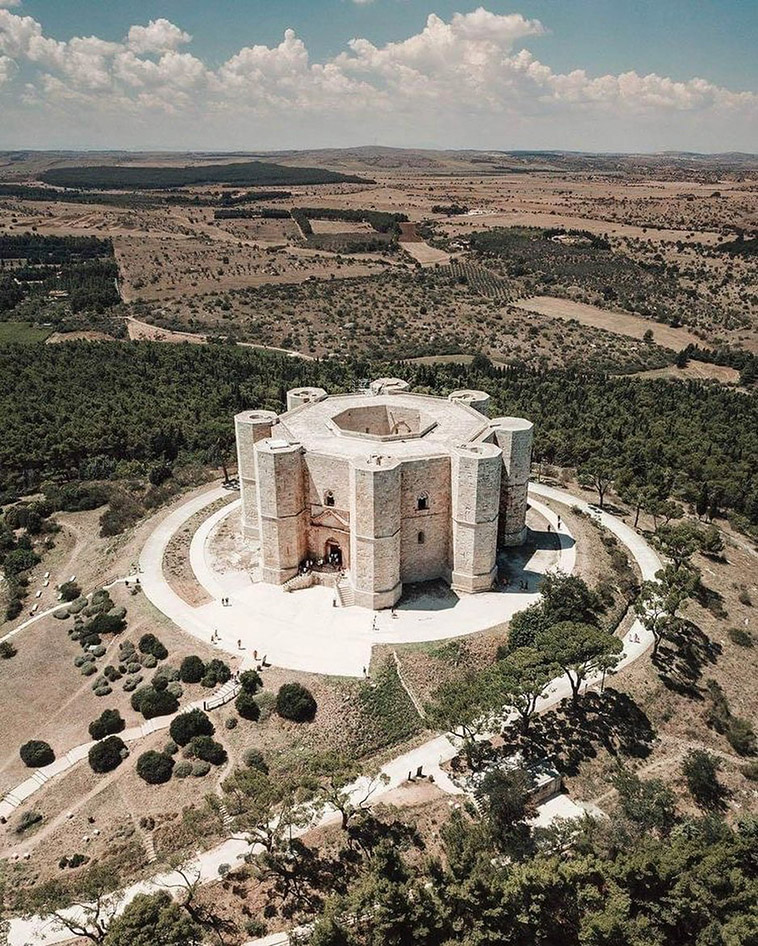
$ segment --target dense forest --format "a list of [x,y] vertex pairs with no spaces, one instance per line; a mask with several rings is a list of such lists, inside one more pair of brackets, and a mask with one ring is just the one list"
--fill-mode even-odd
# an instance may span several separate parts
[[43,182],[56,186],[76,188],[87,187],[107,190],[156,189],[225,183],[241,185],[298,185],[332,183],[370,183],[367,179],[316,168],[289,167],[268,162],[252,161],[231,164],[177,167],[159,166],[101,166],[52,168],[43,172],[39,177]]
[[525,415],[536,422],[535,459],[573,467],[599,463],[628,488],[653,489],[661,499],[671,495],[693,504],[702,503],[705,491],[711,514],[728,513],[744,528],[758,527],[758,397],[696,382],[645,381],[565,372],[538,372],[523,367],[497,368],[480,356],[470,365],[387,365],[331,360],[308,362],[223,344],[204,346],[171,346],[158,343],[73,343],[60,346],[9,346],[0,350],[0,414],[3,418],[3,436],[0,440],[0,491],[7,500],[51,477],[63,481],[118,474],[119,464],[204,460],[214,444],[222,443],[232,454],[234,413],[251,406],[283,410],[287,388],[314,383],[334,392],[352,390],[365,378],[391,373],[406,377],[418,391],[443,394],[458,387],[481,387],[491,392],[497,413]]
[[36,319],[58,321],[52,315],[40,313],[40,302],[44,300],[55,306],[63,298],[67,309],[74,313],[86,311],[101,313],[121,301],[117,286],[118,269],[113,252],[112,241],[90,237],[58,237],[27,234],[0,234],[0,320],[23,318],[28,312],[25,303],[34,303]]

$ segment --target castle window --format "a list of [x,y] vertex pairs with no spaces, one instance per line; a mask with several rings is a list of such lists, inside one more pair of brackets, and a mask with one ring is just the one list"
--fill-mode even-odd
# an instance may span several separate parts
[[429,509],[429,498],[427,493],[423,493],[418,496],[417,501],[417,510],[422,511]]
[[417,536],[418,544],[424,544],[425,542],[425,534],[423,531],[419,531]]
[[335,503],[334,493],[331,490],[327,490],[324,495],[324,505],[328,507],[334,507]]

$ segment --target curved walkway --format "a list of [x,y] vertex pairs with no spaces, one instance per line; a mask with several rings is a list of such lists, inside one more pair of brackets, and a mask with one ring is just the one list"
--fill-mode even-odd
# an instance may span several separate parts
[[[431,774],[440,788],[452,794],[461,793],[440,767],[457,755],[458,750],[451,739],[443,734],[387,763],[381,770],[388,780],[371,795],[374,801],[403,783],[410,772],[422,766],[426,774]],[[644,580],[652,579],[663,564],[657,554],[630,526],[609,513],[598,513],[587,503],[562,490],[534,483],[530,488],[530,494],[579,509],[591,515],[623,542],[636,560]],[[9,920],[8,946],[46,946],[72,939],[71,935],[51,917],[34,916]],[[234,865],[250,852],[251,846],[243,835],[235,835],[218,846],[200,854],[186,865],[185,869],[205,883],[217,880],[220,864]],[[153,893],[162,889],[170,891],[181,886],[181,878],[173,870],[124,889],[115,901],[119,910],[124,908],[138,893]],[[617,669],[622,669],[641,657],[653,643],[653,637],[637,618],[623,639],[624,653]],[[539,711],[550,709],[571,696],[570,686],[564,675],[554,680],[539,706]],[[356,800],[365,797],[370,780],[362,776],[354,783],[353,792]],[[587,680],[587,687],[599,685],[602,677],[598,674]],[[318,824],[338,818],[336,813],[323,815]],[[70,915],[77,916],[77,908],[71,908]]]
[[[278,586],[252,582],[247,571],[217,572],[209,552],[210,540],[219,524],[239,508],[239,501],[227,504],[207,518],[197,529],[190,543],[189,559],[194,575],[213,600],[194,608],[173,591],[162,572],[163,555],[172,535],[193,515],[225,494],[224,490],[216,488],[176,509],[150,536],[140,558],[143,591],[156,606],[185,631],[207,642],[215,635],[215,644],[233,654],[257,652],[275,666],[296,670],[360,678],[370,661],[374,643],[407,643],[440,640],[484,630],[508,622],[513,615],[538,599],[537,581],[545,571],[555,567],[569,573],[575,568],[576,544],[567,529],[557,530],[557,515],[534,498],[531,505],[552,526],[551,538],[559,537],[560,549],[535,551],[522,575],[530,581],[531,591],[503,590],[443,599],[429,595],[403,601],[392,611],[377,612],[360,607],[334,608],[334,589],[320,585],[290,593]],[[222,597],[229,600],[227,607],[221,604]]]

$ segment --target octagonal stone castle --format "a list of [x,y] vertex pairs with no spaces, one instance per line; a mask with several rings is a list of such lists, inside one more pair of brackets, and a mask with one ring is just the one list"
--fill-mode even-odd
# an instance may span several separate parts
[[261,577],[266,583],[285,584],[315,562],[345,575],[351,603],[371,609],[389,608],[399,601],[404,584],[443,579],[457,592],[472,593],[490,590],[497,574],[497,548],[519,545],[524,541],[533,426],[528,420],[512,417],[488,418],[489,396],[483,391],[457,390],[446,398],[409,393],[407,382],[387,377],[373,382],[364,393],[330,396],[321,388],[298,388],[287,393],[287,412],[245,411],[235,417],[244,536],[260,542]]

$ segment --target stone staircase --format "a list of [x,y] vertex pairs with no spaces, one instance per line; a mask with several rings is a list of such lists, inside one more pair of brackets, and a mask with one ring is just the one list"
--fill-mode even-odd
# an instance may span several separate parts
[[143,836],[145,850],[146,850],[148,862],[150,864],[157,862],[158,858],[155,848],[152,832],[146,832]]
[[208,699],[203,701],[203,710],[212,710],[224,705],[234,699],[238,694],[241,688],[239,684],[233,677]]
[[354,591],[347,577],[340,577],[336,584],[337,595],[340,607],[344,608],[354,606],[355,602],[355,598]]
[[234,819],[230,814],[224,801],[222,800],[219,805],[219,810],[221,814],[223,824],[226,830],[233,834],[234,826]]

